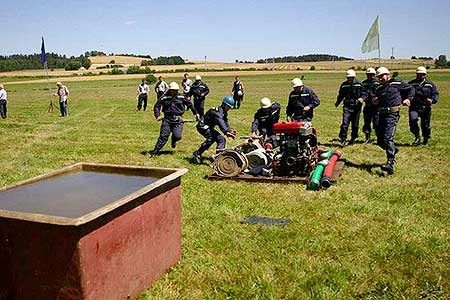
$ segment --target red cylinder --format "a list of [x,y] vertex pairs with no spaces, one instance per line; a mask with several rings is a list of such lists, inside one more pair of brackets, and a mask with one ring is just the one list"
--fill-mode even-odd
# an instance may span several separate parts
[[341,152],[337,151],[335,151],[331,157],[330,160],[329,164],[326,167],[323,173],[323,176],[321,182],[321,187],[326,189],[327,188],[331,186],[331,179],[334,168],[337,161],[341,156]]
[[298,134],[300,130],[304,123],[302,122],[284,122],[280,123],[275,123],[273,126],[273,130],[275,134],[281,134],[279,133],[290,134]]
[[272,150],[273,149],[273,145],[270,143],[266,143],[264,146],[265,150]]

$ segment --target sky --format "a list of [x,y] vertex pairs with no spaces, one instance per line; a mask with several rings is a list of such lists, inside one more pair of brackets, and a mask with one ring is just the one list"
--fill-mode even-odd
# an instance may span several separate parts
[[450,1],[439,0],[353,1],[328,1],[260,0],[256,1],[234,0],[189,1],[93,0],[64,1],[46,0],[2,0],[0,12],[0,55],[40,53],[41,35],[45,40],[47,52],[77,56],[91,50],[98,50],[107,53],[127,53],[151,55],[152,57],[177,55],[190,60],[203,60],[233,62],[237,59],[253,61],[262,58],[318,53],[331,54],[359,59],[378,57],[377,51],[366,54],[361,54],[361,45],[376,16],[380,15],[380,41],[382,58],[390,58],[393,46],[395,58],[406,58],[424,56],[438,57],[441,53],[450,57]]

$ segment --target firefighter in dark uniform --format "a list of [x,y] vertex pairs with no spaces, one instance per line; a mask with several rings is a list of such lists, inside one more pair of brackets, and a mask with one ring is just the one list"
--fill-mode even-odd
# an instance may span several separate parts
[[413,99],[414,95],[414,88],[406,82],[391,77],[390,72],[386,67],[381,67],[377,69],[377,75],[380,85],[376,90],[373,100],[376,105],[378,105],[378,123],[376,128],[377,140],[377,144],[386,151],[387,163],[382,165],[381,169],[389,174],[394,174],[394,168],[395,156],[399,150],[395,146],[395,142],[394,141],[396,128],[400,117],[400,107],[402,104],[408,106],[410,105],[410,99]]
[[[175,82],[171,82],[169,85],[169,92],[158,99],[154,106],[154,116],[157,121],[162,121],[158,140],[150,156],[151,157],[159,154],[161,150],[167,142],[170,134],[172,133],[171,143],[171,147],[175,148],[178,141],[182,139],[183,123],[182,116],[186,109],[184,108],[190,109],[198,121],[199,116],[193,106],[189,99],[182,95],[178,95],[179,85]],[[161,115],[161,109],[164,113],[164,119]]]
[[313,90],[303,85],[302,79],[295,78],[291,81],[293,90],[289,95],[288,104],[286,109],[287,119],[288,122],[294,121],[295,122],[311,122],[313,117],[313,108],[320,106],[320,101],[318,97]]
[[262,137],[263,135],[263,140],[267,139],[268,144],[273,147],[277,145],[275,132],[274,134],[273,129],[273,124],[278,123],[280,115],[281,106],[279,103],[273,102],[273,104],[269,98],[262,98],[260,102],[260,109],[258,109],[254,116],[254,120],[252,124],[251,135],[253,138],[257,138],[257,130]]
[[243,84],[240,80],[239,76],[236,76],[235,79],[231,93],[233,94],[233,98],[235,101],[235,105],[234,109],[239,109],[241,104],[241,101],[243,101],[244,92],[244,88]]
[[362,84],[366,94],[366,98],[364,100],[363,116],[364,124],[362,129],[365,134],[365,144],[371,143],[371,137],[372,125],[373,127],[374,131],[377,125],[377,107],[373,102],[373,98],[375,94],[375,91],[379,84],[376,79],[376,72],[374,68],[368,68],[366,72],[367,79],[362,82]]
[[410,131],[415,135],[415,139],[412,145],[416,146],[420,145],[420,131],[418,123],[418,119],[420,118],[421,122],[420,126],[422,131],[423,139],[423,144],[426,145],[431,137],[431,129],[430,125],[431,117],[431,105],[437,103],[439,98],[439,93],[433,82],[427,79],[427,71],[425,67],[418,67],[416,71],[416,79],[409,82],[415,89],[415,95],[411,102],[411,105],[409,109],[409,123]]
[[194,107],[197,112],[200,116],[201,118],[204,114],[204,106],[205,98],[208,94],[209,93],[209,89],[207,85],[203,82],[202,83],[202,79],[200,75],[196,75],[195,80],[195,82],[191,85],[189,95],[193,97]]
[[224,136],[234,139],[236,136],[236,131],[231,129],[228,120],[228,111],[234,107],[235,103],[234,99],[230,96],[225,96],[220,106],[216,108],[212,108],[206,112],[197,125],[197,131],[207,139],[200,145],[198,150],[193,153],[193,162],[197,164],[202,164],[202,154],[212,146],[212,144],[217,143],[217,151],[225,149],[226,143],[225,137],[220,134],[221,133],[214,129],[215,125],[226,135]]
[[340,129],[339,138],[341,142],[340,147],[344,147],[346,145],[348,128],[351,122],[351,138],[349,144],[353,144],[358,137],[359,123],[362,104],[366,98],[362,83],[355,78],[356,74],[354,70],[350,69],[346,73],[347,80],[342,83],[340,87],[335,107],[338,107],[341,102],[343,102],[343,117]]

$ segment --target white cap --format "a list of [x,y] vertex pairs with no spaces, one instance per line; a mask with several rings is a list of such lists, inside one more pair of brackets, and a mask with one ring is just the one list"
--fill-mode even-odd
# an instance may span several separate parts
[[299,87],[299,86],[303,86],[303,84],[302,80],[298,78],[294,78],[291,82],[292,84],[292,88]]
[[366,74],[374,74],[375,75],[376,74],[376,70],[373,68],[371,67],[366,70]]
[[175,82],[171,82],[169,85],[169,90],[179,90],[179,85]]
[[268,98],[263,98],[260,100],[260,104],[261,108],[267,108],[271,106],[272,104],[271,100]]
[[356,77],[356,72],[352,69],[350,69],[346,71],[346,77]]
[[57,82],[56,85],[58,86],[62,86],[62,83],[61,82]]
[[382,76],[380,75],[390,74],[390,72],[388,68],[384,67],[379,67],[377,70],[376,76]]
[[416,71],[416,74],[425,74],[426,76],[427,72],[427,71],[425,67],[421,66],[419,66]]
[[200,75],[196,75],[195,78],[196,82],[197,81],[202,79]]

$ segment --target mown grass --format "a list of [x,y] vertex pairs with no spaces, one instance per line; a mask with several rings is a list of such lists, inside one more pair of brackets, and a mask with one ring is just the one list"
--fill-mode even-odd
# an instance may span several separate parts
[[[141,295],[140,299],[447,299],[450,295],[450,229],[448,139],[450,128],[449,114],[450,73],[440,73],[431,76],[440,89],[442,99],[433,109],[433,137],[429,146],[409,147],[412,137],[408,130],[407,110],[403,109],[396,140],[400,147],[394,176],[384,176],[378,166],[386,161],[384,152],[375,145],[357,144],[343,149],[344,156],[348,161],[341,180],[327,191],[309,192],[300,184],[282,185],[225,181],[212,183],[204,178],[212,172],[208,165],[196,166],[189,163],[190,156],[202,141],[192,123],[185,124],[184,138],[173,152],[167,145],[165,149],[172,153],[149,159],[146,152],[152,149],[159,133],[159,124],[153,118],[151,112],[137,112],[135,99],[137,80],[73,82],[69,86],[71,93],[70,118],[59,118],[57,112],[47,114],[48,98],[45,84],[18,84],[7,86],[9,117],[0,121],[0,186],[54,170],[80,161],[166,167],[188,167],[190,171],[183,178],[183,256],[181,262],[151,288]],[[242,134],[247,134],[260,98],[266,96],[281,103],[284,111],[292,75],[241,76],[247,89],[242,109],[230,112],[230,124]],[[335,74],[312,74],[304,79],[305,84],[313,88],[321,98],[321,105],[315,112],[314,125],[319,129],[319,138],[323,148],[337,149],[337,143],[332,140],[337,137],[342,111],[333,107],[338,87],[343,78]],[[219,105],[221,97],[231,91],[232,77],[204,77],[212,91],[205,106]],[[284,227],[242,225],[239,221],[251,215],[290,218],[292,223]],[[401,73],[400,78],[409,79],[414,75]],[[187,111],[185,119],[194,119]]]

